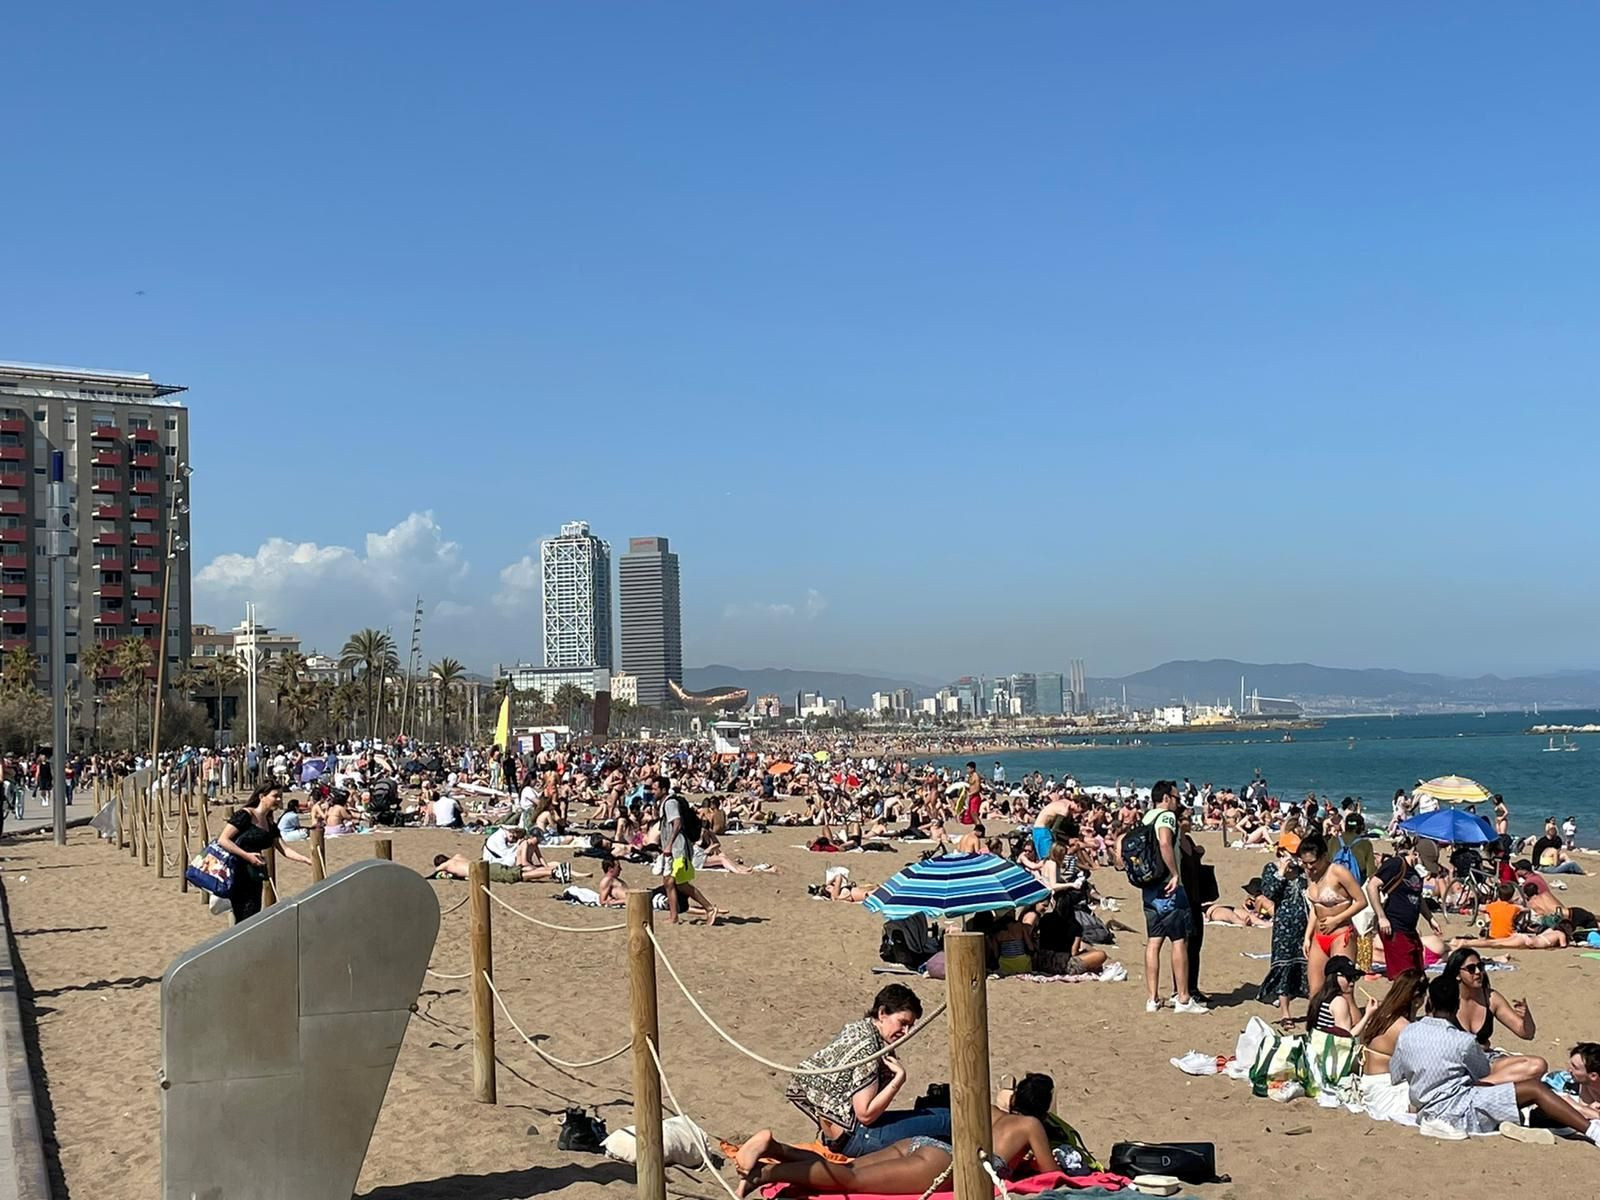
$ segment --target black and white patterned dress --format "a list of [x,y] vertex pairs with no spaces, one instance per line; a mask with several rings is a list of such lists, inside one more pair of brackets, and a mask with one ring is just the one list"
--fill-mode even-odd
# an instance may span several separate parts
[[1258,1001],[1274,1005],[1280,997],[1309,998],[1308,966],[1304,951],[1304,940],[1310,913],[1303,876],[1292,880],[1285,880],[1278,873],[1276,864],[1268,864],[1261,875],[1262,894],[1274,902],[1270,968],[1258,991]]

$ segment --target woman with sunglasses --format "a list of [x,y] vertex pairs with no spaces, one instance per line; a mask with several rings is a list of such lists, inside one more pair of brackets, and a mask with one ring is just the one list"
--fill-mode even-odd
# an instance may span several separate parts
[[1442,978],[1459,981],[1460,1003],[1456,1016],[1458,1025],[1475,1036],[1480,1045],[1488,1048],[1492,1041],[1496,1019],[1514,1035],[1523,1040],[1531,1040],[1536,1034],[1535,1020],[1525,1000],[1509,1001],[1489,985],[1482,957],[1477,950],[1470,947],[1462,947],[1455,950],[1446,962]]

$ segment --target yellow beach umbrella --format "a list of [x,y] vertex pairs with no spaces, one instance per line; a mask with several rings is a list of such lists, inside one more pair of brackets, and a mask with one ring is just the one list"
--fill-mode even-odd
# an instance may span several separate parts
[[1456,775],[1444,775],[1417,785],[1413,792],[1427,794],[1442,803],[1478,803],[1490,801],[1492,793],[1482,785],[1472,779]]

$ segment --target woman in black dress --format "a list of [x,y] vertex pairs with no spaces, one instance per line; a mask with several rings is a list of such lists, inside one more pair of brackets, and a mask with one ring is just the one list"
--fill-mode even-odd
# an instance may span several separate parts
[[234,879],[228,895],[236,925],[257,913],[262,909],[263,885],[266,877],[264,851],[271,848],[285,858],[308,865],[312,860],[282,843],[274,813],[282,800],[281,787],[275,783],[265,783],[256,788],[247,804],[232,814],[218,838],[218,843],[234,857]]

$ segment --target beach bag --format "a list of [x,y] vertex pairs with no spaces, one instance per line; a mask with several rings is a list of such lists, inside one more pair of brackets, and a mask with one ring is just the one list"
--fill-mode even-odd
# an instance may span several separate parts
[[1209,864],[1198,864],[1195,874],[1197,895],[1191,898],[1195,903],[1203,905],[1213,903],[1220,899],[1220,891],[1215,868]]
[[1227,1072],[1232,1078],[1246,1078],[1262,1043],[1274,1035],[1274,1031],[1268,1023],[1259,1017],[1252,1016],[1237,1040],[1233,1060],[1229,1065]]
[[1300,1078],[1304,1053],[1304,1038],[1298,1035],[1285,1036],[1274,1030],[1261,1041],[1253,1058],[1249,1074],[1253,1095],[1266,1098],[1273,1084],[1279,1084]]
[[[675,1116],[666,1119],[662,1126],[663,1160],[665,1165],[700,1169],[711,1153],[711,1142],[705,1131],[686,1116]],[[607,1157],[627,1163],[635,1163],[637,1153],[637,1142],[635,1126],[628,1126],[609,1135],[602,1143],[602,1149]],[[704,1158],[701,1153],[702,1148],[706,1153]]]
[[1083,1174],[1089,1172],[1098,1172],[1104,1169],[1101,1163],[1091,1154],[1078,1131],[1055,1113],[1050,1111],[1044,1120],[1044,1126],[1047,1139],[1059,1167],[1064,1159],[1071,1160],[1076,1158],[1078,1168],[1068,1174]]
[[1347,845],[1341,845],[1340,850],[1332,857],[1331,862],[1344,867],[1349,871],[1358,886],[1364,884],[1363,873],[1351,848]]
[[1154,822],[1136,826],[1124,836],[1121,846],[1121,855],[1126,876],[1131,884],[1142,889],[1156,886],[1164,882],[1167,876],[1167,867],[1161,856],[1159,841]]
[[1310,1098],[1330,1097],[1325,1103],[1331,1106],[1340,1103],[1358,1103],[1357,1071],[1361,1056],[1361,1048],[1355,1038],[1335,1035],[1318,1029],[1305,1036],[1299,1079]]
[[558,1141],[558,1149],[598,1154],[603,1152],[602,1144],[606,1139],[607,1131],[605,1122],[597,1113],[592,1115],[579,1108],[568,1108],[564,1115]]
[[185,871],[185,878],[193,885],[215,896],[226,897],[230,894],[233,884],[235,865],[233,856],[221,847],[220,842],[214,841],[207,845],[191,861]]
[[1108,1169],[1111,1173],[1129,1178],[1150,1174],[1169,1175],[1187,1183],[1200,1184],[1231,1181],[1228,1176],[1219,1176],[1216,1171],[1215,1145],[1211,1143],[1158,1143],[1122,1142],[1114,1145],[1111,1151]]
[[915,969],[922,967],[941,947],[925,914],[915,913],[910,916],[886,922],[881,936],[880,957],[884,962],[900,964]]

